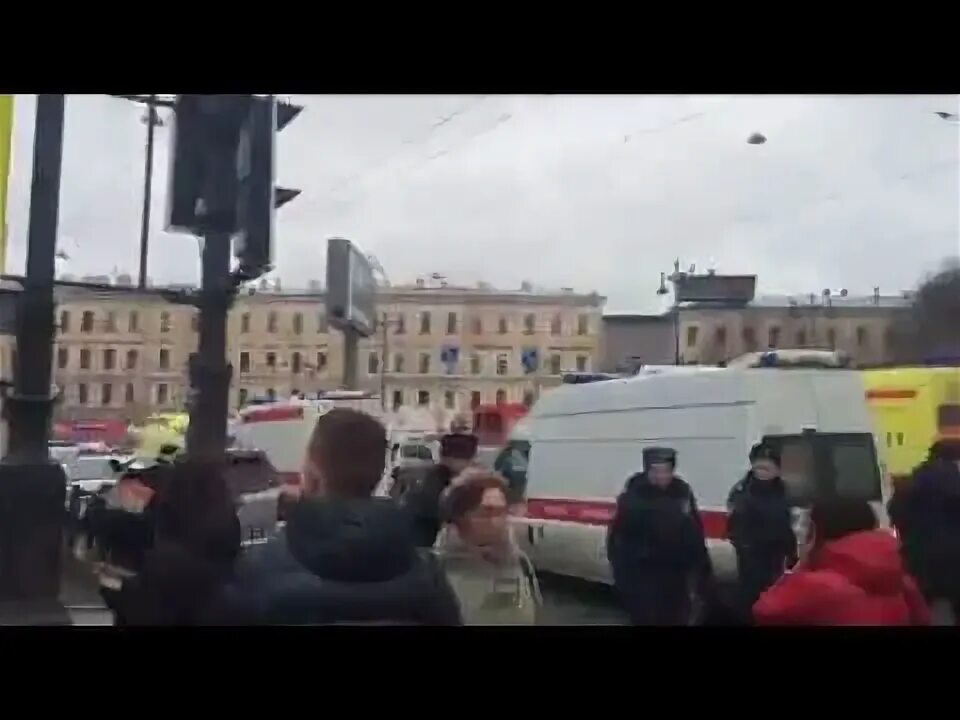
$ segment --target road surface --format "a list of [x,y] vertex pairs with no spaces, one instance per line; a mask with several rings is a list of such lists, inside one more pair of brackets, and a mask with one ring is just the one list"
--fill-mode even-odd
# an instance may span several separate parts
[[608,586],[541,573],[539,577],[544,601],[544,606],[540,615],[538,624],[551,626],[564,625],[626,625],[626,616],[619,608],[612,589]]

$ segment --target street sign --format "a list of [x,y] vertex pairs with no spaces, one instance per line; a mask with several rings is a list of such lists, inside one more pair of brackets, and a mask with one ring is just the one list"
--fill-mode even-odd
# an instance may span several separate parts
[[351,241],[341,238],[329,238],[327,250],[326,303],[327,315],[330,325],[338,329],[354,332],[362,337],[369,337],[374,333],[376,316],[376,292],[377,286],[371,265],[367,258]]

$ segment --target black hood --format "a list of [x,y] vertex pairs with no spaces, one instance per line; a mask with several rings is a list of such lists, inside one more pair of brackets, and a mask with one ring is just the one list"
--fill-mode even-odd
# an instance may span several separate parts
[[410,519],[388,498],[352,500],[307,500],[297,503],[289,512],[286,530],[287,546],[293,557],[313,574],[325,579],[343,582],[384,582],[409,572],[418,559]]

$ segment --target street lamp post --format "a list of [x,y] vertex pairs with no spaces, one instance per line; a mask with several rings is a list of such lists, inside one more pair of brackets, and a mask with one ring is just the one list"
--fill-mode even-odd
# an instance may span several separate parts
[[147,113],[144,119],[147,127],[145,157],[143,200],[141,223],[140,250],[138,280],[138,288],[142,289],[146,287],[149,234],[150,216],[152,196],[152,184],[155,128],[164,125],[155,108],[156,95],[150,95],[147,104]]

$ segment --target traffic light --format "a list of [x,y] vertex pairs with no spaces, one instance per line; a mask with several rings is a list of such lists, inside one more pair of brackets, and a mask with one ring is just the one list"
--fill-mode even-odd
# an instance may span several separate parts
[[295,198],[301,191],[275,187],[276,134],[292,121],[302,110],[301,106],[277,101],[274,96],[258,97],[251,96],[249,108],[241,126],[237,156],[238,189],[237,200],[238,233],[235,239],[234,251],[239,263],[237,275],[244,280],[256,278],[271,269],[275,209]]

